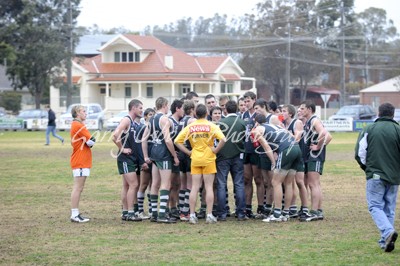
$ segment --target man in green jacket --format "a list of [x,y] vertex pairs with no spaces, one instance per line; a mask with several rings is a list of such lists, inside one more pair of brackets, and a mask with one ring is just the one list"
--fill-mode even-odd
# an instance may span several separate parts
[[218,219],[222,221],[226,220],[227,215],[226,202],[226,189],[228,174],[231,173],[234,185],[236,209],[236,215],[239,220],[246,220],[245,211],[245,196],[244,185],[243,162],[244,145],[246,125],[244,121],[237,114],[237,102],[231,100],[226,103],[227,116],[220,121],[220,128],[225,135],[227,140],[224,147],[218,153],[216,162],[217,164],[217,188],[218,210]]
[[395,248],[395,244],[398,234],[394,228],[395,213],[398,188],[400,181],[400,127],[398,123],[393,120],[395,106],[389,103],[385,103],[379,106],[379,118],[372,124],[366,127],[359,135],[355,150],[355,158],[360,166],[365,172],[367,181],[366,188],[366,196],[368,205],[368,209],[376,225],[380,231],[381,237],[378,242],[381,248],[386,252],[390,252]]

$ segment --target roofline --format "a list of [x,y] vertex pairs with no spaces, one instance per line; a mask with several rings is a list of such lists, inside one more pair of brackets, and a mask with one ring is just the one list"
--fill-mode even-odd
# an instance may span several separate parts
[[117,36],[110,40],[102,46],[99,49],[100,52],[106,48],[114,42],[119,39],[121,39],[129,44],[135,48],[139,50],[143,49],[135,43],[128,39],[125,35],[121,34]]
[[224,62],[220,64],[220,66],[216,69],[215,73],[218,73],[223,67],[225,65],[229,62],[227,61],[231,61],[239,71],[240,73],[240,75],[244,75],[245,73],[240,67],[233,59],[231,56],[227,56],[227,57],[224,61]]

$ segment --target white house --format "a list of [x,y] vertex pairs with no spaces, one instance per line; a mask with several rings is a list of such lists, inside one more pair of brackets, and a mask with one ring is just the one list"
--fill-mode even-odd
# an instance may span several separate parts
[[[141,100],[145,107],[154,107],[155,98],[162,96],[172,101],[177,98],[182,98],[188,91],[195,91],[201,98],[210,93],[216,96],[226,95],[236,97],[244,93],[240,88],[243,80],[252,82],[251,88],[255,88],[255,79],[251,77],[244,77],[244,72],[230,56],[204,57],[198,57],[190,55],[166,44],[152,36],[144,36],[124,34],[115,36],[99,48],[100,54],[93,56],[74,59],[72,69],[73,83],[77,89],[77,101],[84,103],[89,103],[93,102],[101,104],[104,109],[109,112],[115,112],[126,109],[129,102],[133,98]],[[50,91],[52,108],[58,112],[66,111],[65,100],[60,89],[51,87]]]

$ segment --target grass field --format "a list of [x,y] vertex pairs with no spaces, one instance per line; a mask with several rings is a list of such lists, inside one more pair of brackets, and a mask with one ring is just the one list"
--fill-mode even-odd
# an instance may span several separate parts
[[[81,199],[80,210],[92,220],[86,224],[77,224],[69,222],[72,180],[69,162],[71,147],[67,143],[63,146],[53,137],[50,147],[44,146],[44,132],[15,132],[1,131],[0,136],[0,160],[0,265],[130,265],[135,264],[158,265],[302,265],[397,265],[400,260],[400,245],[391,253],[382,253],[377,244],[379,234],[367,210],[365,198],[365,178],[353,158],[356,133],[334,133],[334,139],[328,147],[328,156],[321,181],[324,194],[325,221],[302,223],[297,221],[275,224],[267,224],[257,220],[239,222],[229,217],[227,222],[207,226],[202,219],[198,226],[180,222],[174,225],[157,224],[146,221],[138,223],[123,222],[120,218],[120,197],[121,179],[117,172],[116,162],[109,153],[116,148],[106,134],[93,149],[94,165]],[[396,216],[396,224],[400,222],[399,207]],[[60,132],[64,137],[69,138],[68,132]]]

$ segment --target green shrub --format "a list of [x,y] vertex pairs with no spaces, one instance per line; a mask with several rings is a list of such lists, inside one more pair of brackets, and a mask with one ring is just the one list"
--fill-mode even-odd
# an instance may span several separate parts
[[21,108],[21,101],[22,97],[19,93],[12,91],[8,92],[6,92],[0,93],[0,106],[4,107],[7,110],[9,110],[13,112],[13,113],[17,113]]

